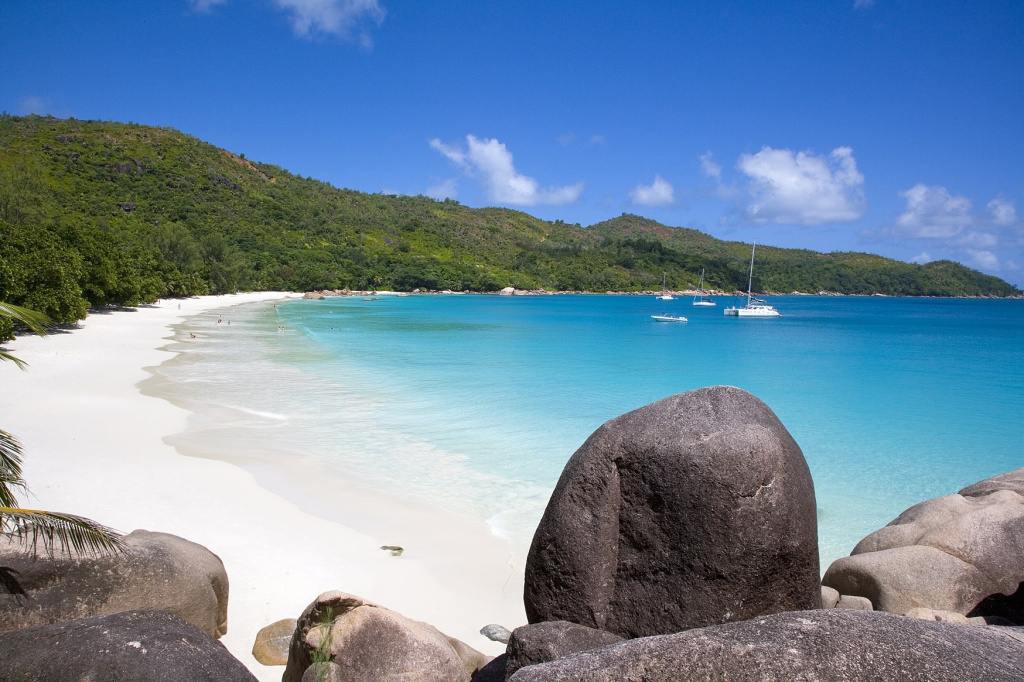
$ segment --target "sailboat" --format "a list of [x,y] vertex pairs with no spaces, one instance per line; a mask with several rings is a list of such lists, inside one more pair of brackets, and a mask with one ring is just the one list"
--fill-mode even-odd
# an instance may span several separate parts
[[663,289],[661,295],[657,297],[660,300],[673,300],[674,297],[667,291],[666,284],[666,276],[663,272]]
[[752,283],[752,274],[756,245],[756,241],[752,245],[752,251],[749,276],[748,277],[748,290],[747,303],[745,307],[738,307],[734,306],[727,308],[723,311],[726,316],[749,317],[777,317],[781,314],[772,306],[768,305],[765,301],[752,297],[751,293]]
[[693,298],[692,306],[697,306],[712,307],[716,305],[716,303],[704,295],[703,282],[705,272],[703,268],[698,289],[700,293]]

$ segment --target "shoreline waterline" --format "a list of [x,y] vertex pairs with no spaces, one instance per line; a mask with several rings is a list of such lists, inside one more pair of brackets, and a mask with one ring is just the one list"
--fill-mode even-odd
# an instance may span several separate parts
[[[139,528],[176,534],[205,546],[223,559],[231,584],[227,633],[221,642],[261,680],[279,680],[282,668],[261,666],[250,655],[257,630],[281,618],[296,617],[319,593],[336,588],[349,591],[431,624],[487,653],[496,654],[503,648],[478,634],[479,627],[495,621],[514,627],[523,622],[521,587],[514,584],[502,545],[482,523],[476,529],[459,519],[399,505],[353,486],[344,488],[345,504],[338,508],[358,511],[372,521],[364,532],[347,523],[333,506],[325,519],[314,513],[304,486],[297,484],[293,498],[263,485],[261,467],[181,454],[166,441],[189,429],[190,411],[142,390],[163,362],[182,356],[174,346],[189,334],[179,330],[195,316],[217,312],[230,321],[234,305],[289,296],[282,293],[167,300],[142,308],[91,315],[73,332],[17,339],[6,347],[30,364],[28,372],[7,371],[8,390],[0,402],[4,416],[3,428],[19,437],[26,451],[24,473],[37,507],[83,515],[126,532]],[[391,514],[416,526],[419,536],[406,543],[409,551],[395,558],[379,546],[396,542],[392,536],[375,536],[371,527]]]

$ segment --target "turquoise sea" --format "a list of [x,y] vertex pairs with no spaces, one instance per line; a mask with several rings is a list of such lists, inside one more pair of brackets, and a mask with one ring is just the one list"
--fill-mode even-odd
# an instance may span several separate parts
[[[717,308],[693,308],[688,297],[664,302],[649,296],[545,296],[411,295],[252,304],[193,317],[178,329],[185,353],[158,369],[170,381],[163,391],[196,413],[189,424],[203,455],[229,451],[269,487],[294,457],[313,458],[335,473],[371,487],[477,517],[510,542],[515,558],[524,559],[534,527],[567,458],[605,420],[669,395],[709,385],[728,384],[753,392],[773,409],[804,450],[816,487],[822,569],[913,503],[958,490],[982,478],[1024,466],[1024,301],[785,296],[770,299],[783,316],[766,320],[725,318],[721,310],[734,301],[720,297]],[[668,312],[688,316],[689,323],[658,323],[649,316]]]

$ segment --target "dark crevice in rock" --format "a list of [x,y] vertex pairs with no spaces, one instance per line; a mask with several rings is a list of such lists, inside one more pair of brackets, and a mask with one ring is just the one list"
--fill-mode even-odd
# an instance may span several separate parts
[[1001,617],[1017,625],[1024,625],[1024,582],[1022,582],[1014,593],[1008,596],[1000,593],[994,594],[985,598],[968,613],[968,617],[980,616],[985,617]]

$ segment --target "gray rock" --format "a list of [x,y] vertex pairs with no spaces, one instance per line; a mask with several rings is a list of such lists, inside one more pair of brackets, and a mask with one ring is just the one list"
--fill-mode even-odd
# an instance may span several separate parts
[[867,536],[855,547],[851,556],[837,560],[827,570],[822,582],[845,595],[857,595],[870,599],[876,609],[902,614],[916,608],[955,612],[967,616],[999,616],[1024,625],[1024,507],[1024,496],[1015,491],[1024,469],[986,480],[964,489],[963,493],[931,499],[909,508],[887,526]]
[[822,585],[821,587],[822,601],[822,608],[828,609],[831,608],[835,608],[841,596],[836,589]]
[[64,555],[34,557],[19,546],[9,544],[0,546],[0,565],[8,568],[24,594],[0,593],[0,634],[20,629],[58,622],[135,610],[166,610],[178,615],[211,636],[220,637],[227,632],[228,578],[220,559],[203,546],[170,534],[137,530],[124,537],[130,554],[98,557],[71,557]]
[[483,627],[480,631],[481,634],[491,640],[507,644],[511,635],[511,632],[503,626],[496,624],[490,624]]
[[684,680],[750,681],[799,680],[806,682],[878,682],[896,680],[903,682],[963,682],[970,679],[991,682],[1018,682],[1024,678],[1024,644],[987,628],[968,628],[874,612],[832,609],[774,614],[745,621],[666,635],[635,639],[539,665],[522,668],[511,677],[509,682],[618,682],[622,681],[669,682]]
[[261,629],[257,634],[252,653],[255,659],[260,663],[267,666],[286,665],[289,653],[290,645],[297,623],[296,619],[291,618],[280,620]]
[[1024,496],[1024,468],[991,477],[960,490],[958,494],[967,497],[974,497],[983,496],[999,490],[1009,490]]
[[507,647],[506,679],[523,667],[553,661],[575,653],[595,649],[622,641],[622,637],[609,632],[603,631],[564,621],[550,621],[516,628],[513,632]]
[[983,618],[970,619],[961,614],[947,611],[941,611],[925,608],[918,607],[910,610],[905,615],[908,617],[931,621],[948,623],[958,625],[976,625],[981,626],[986,624]]
[[65,621],[40,627],[19,630],[0,636],[0,680],[7,682],[145,682],[156,680],[163,682],[256,682],[256,678],[216,640],[175,615],[165,611],[130,611],[112,615]]
[[631,637],[672,632],[781,611],[821,607],[815,501],[812,479],[799,447],[771,410],[753,395],[733,387],[715,386],[672,396],[607,422],[588,439],[567,463],[535,534],[527,559],[524,598],[529,623],[561,619]]
[[838,609],[846,609],[866,611],[874,611],[872,602],[866,598],[857,596],[847,595],[841,595],[835,607]]
[[302,675],[301,682],[343,682],[347,679],[344,674],[342,667],[332,662],[319,662],[311,664]]
[[350,594],[336,591],[321,594],[300,616],[291,641],[287,666],[282,678],[283,682],[300,682],[316,656],[328,658],[338,669],[330,668],[335,682],[351,682],[371,680],[378,682],[405,682],[409,680],[424,682],[466,682],[490,661],[488,657],[458,640],[448,637],[428,624],[406,618],[400,614]]

